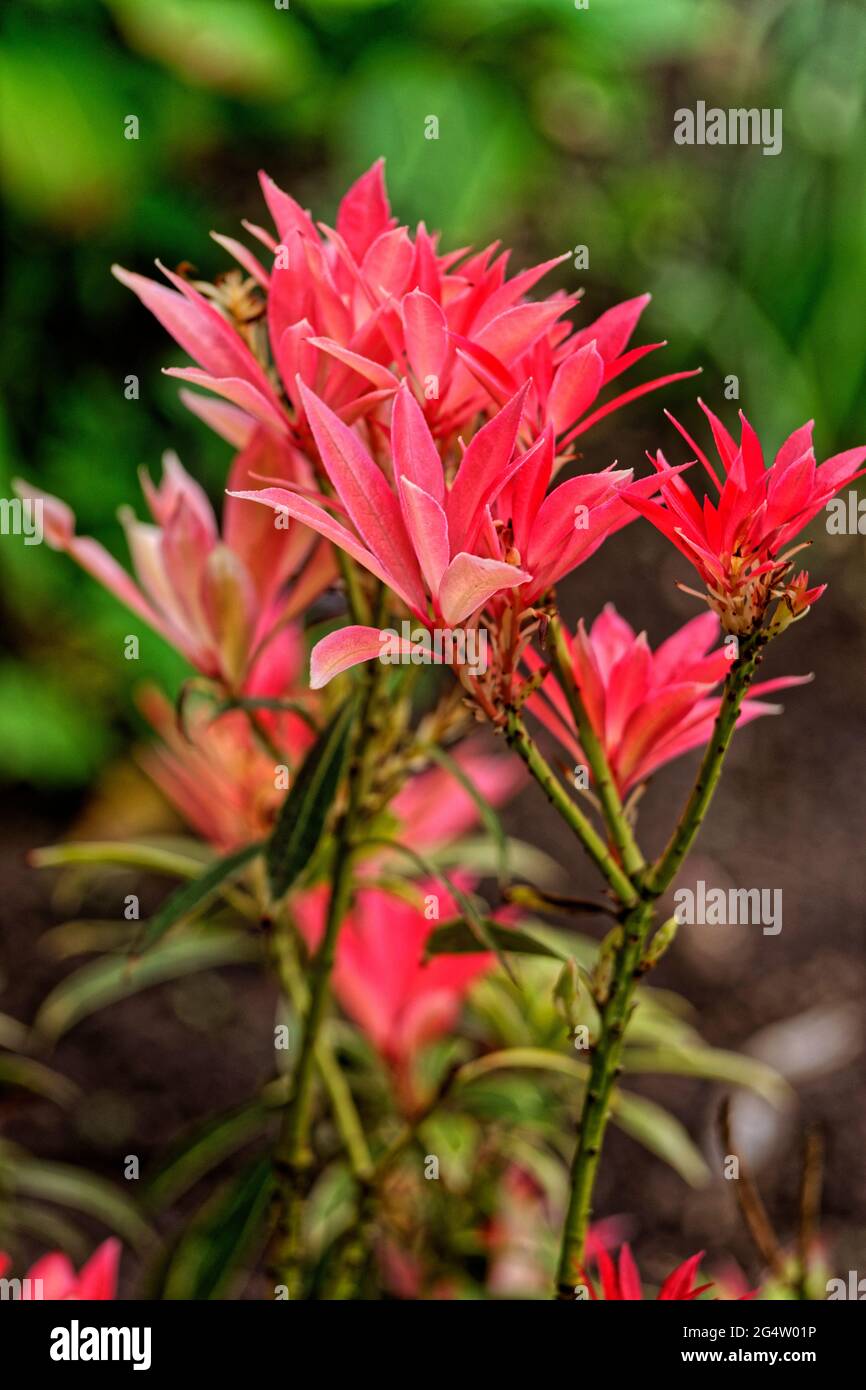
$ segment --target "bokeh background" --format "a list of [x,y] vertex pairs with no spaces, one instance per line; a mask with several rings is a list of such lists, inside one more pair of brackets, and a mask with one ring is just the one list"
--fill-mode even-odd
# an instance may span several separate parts
[[[866,8],[853,0],[591,0],[586,11],[565,0],[292,0],[288,10],[263,0],[22,0],[4,15],[2,177],[6,204],[1,495],[19,473],[70,502],[81,530],[124,555],[116,508],[138,501],[137,471],[171,446],[218,499],[228,450],[183,409],[159,368],[181,359],[162,331],[108,273],[113,260],[147,273],[156,254],[170,265],[189,260],[208,278],[225,263],[208,230],[238,234],[240,219],[264,217],[254,176],[259,166],[327,221],[345,185],[381,154],[398,217],[442,229],[445,246],[504,240],[519,267],[585,245],[589,269],[561,266],[549,285],[584,286],[586,317],[631,294],[653,291],[640,340],[666,338],[665,370],[702,365],[701,394],[730,421],[738,403],[724,400],[725,378],[739,378],[739,403],[770,446],[813,415],[821,457],[866,439]],[[774,1219],[789,1230],[796,1204],[798,1133],[806,1122],[824,1122],[829,1141],[825,1229],[835,1271],[866,1267],[866,1121],[863,1081],[864,657],[866,653],[863,536],[828,536],[819,519],[809,567],[832,587],[811,616],[771,652],[770,672],[816,670],[816,685],[789,693],[785,715],[741,734],[691,873],[710,882],[784,889],[784,931],[773,939],[746,928],[685,931],[659,980],[691,998],[710,1042],[752,1048],[796,1080],[800,1107],[781,1120],[745,1106],[741,1117]],[[24,850],[62,835],[165,822],[155,797],[130,770],[129,747],[143,735],[131,694],[148,677],[176,690],[184,664],[61,556],[0,536],[0,596],[6,642],[0,666],[0,776],[5,784],[0,1007],[26,1019],[58,970],[35,949],[37,935],[60,916],[49,885],[23,864]],[[229,991],[218,978],[139,1000],[81,1027],[60,1049],[58,1064],[93,1088],[71,1121],[27,1113],[12,1120],[31,1145],[106,1170],[126,1143],[159,1148],[192,1114],[247,1094],[270,1049],[270,1023],[256,1012],[254,981]],[[630,1214],[635,1243],[651,1278],[695,1248],[732,1252],[755,1268],[724,1183],[695,1194],[617,1135],[612,1139],[597,1208]],[[656,644],[695,609],[674,586],[685,565],[643,524],[622,534],[564,591],[567,613],[593,617],[607,597]],[[678,147],[673,140],[674,111],[702,99],[709,105],[783,108],[784,150],[773,159],[750,147]],[[683,457],[655,396],[590,435],[589,458],[638,466],[646,446]],[[668,1080],[640,1083],[645,1093],[672,1105],[707,1145],[719,1096],[707,1085]],[[592,882],[531,791],[509,812],[511,828],[559,853],[577,891]],[[641,807],[647,838],[654,849],[690,781],[687,765],[665,773]],[[699,428],[692,381],[664,396],[692,430]],[[140,633],[140,661],[123,660],[123,637]],[[124,139],[126,116],[139,117],[139,139]],[[123,395],[128,374],[140,378],[139,400]],[[439,140],[423,138],[428,115],[439,118]]]

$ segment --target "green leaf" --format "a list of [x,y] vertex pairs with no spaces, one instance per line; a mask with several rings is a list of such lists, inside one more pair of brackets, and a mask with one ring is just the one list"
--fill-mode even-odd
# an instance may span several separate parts
[[506,1068],[521,1068],[545,1070],[563,1074],[583,1083],[587,1080],[590,1070],[589,1064],[567,1054],[536,1047],[515,1047],[487,1054],[463,1065],[457,1075],[457,1083],[462,1086],[470,1084],[491,1072]]
[[487,1122],[495,1121],[523,1129],[549,1129],[551,1124],[550,1092],[538,1084],[537,1078],[517,1075],[491,1075],[485,1079],[479,1078],[460,1103],[475,1116]]
[[[563,945],[561,936],[552,930],[548,931],[541,925],[528,928],[510,928],[490,918],[483,918],[485,931],[500,950],[520,954],[540,955],[563,961],[569,960],[569,951]],[[476,953],[483,949],[471,924],[464,918],[456,918],[441,924],[429,935],[424,953],[428,957],[442,955]]]
[[320,733],[320,727],[315,717],[302,701],[282,698],[252,697],[237,697],[225,701],[219,704],[214,715],[214,721],[222,714],[236,710],[249,711],[291,712],[301,718],[316,734]]
[[136,843],[117,841],[72,842],[33,849],[28,856],[28,862],[34,867],[63,867],[79,864],[113,864],[156,872],[179,878],[194,878],[201,873],[202,861],[190,855],[180,854],[156,844]]
[[680,1121],[661,1107],[643,1097],[619,1090],[614,1095],[612,1105],[612,1119],[621,1129],[670,1166],[692,1187],[704,1186],[710,1175],[705,1160]]
[[171,1256],[164,1276],[163,1297],[169,1300],[190,1300],[219,1299],[232,1282],[235,1271],[260,1234],[273,1187],[273,1168],[269,1158],[264,1158],[245,1168],[238,1177],[222,1187],[200,1210],[182,1235]]
[[152,918],[142,925],[138,949],[143,953],[149,951],[171,927],[194,914],[203,911],[218,895],[222,885],[234,878],[247,864],[261,852],[264,842],[254,842],[215,861],[198,877],[172,893]]
[[39,939],[39,949],[57,961],[87,954],[106,954],[117,951],[128,951],[136,938],[139,928],[134,922],[120,922],[109,920],[79,919],[66,922],[49,929]]
[[[709,1171],[703,1158],[682,1124],[665,1110],[642,1097],[617,1089],[612,1100],[611,1118],[621,1129],[671,1166],[692,1186],[704,1185],[709,1176]],[[457,1074],[457,1083],[462,1087],[478,1081],[490,1073],[506,1068],[538,1069],[566,1075],[583,1085],[588,1081],[590,1069],[588,1063],[566,1054],[535,1047],[516,1047],[485,1055],[464,1065]]]
[[346,756],[354,702],[349,701],[335,716],[308,753],[283,803],[266,852],[266,858],[269,886],[274,900],[281,899],[309,863],[322,837],[328,815],[338,789]]
[[139,1249],[145,1249],[153,1243],[155,1236],[140,1214],[135,1204],[112,1184],[97,1176],[67,1165],[39,1160],[17,1154],[2,1169],[3,1186],[14,1195],[20,1194],[59,1204],[90,1215]]
[[52,1044],[77,1023],[101,1009],[165,981],[221,965],[246,963],[260,959],[260,946],[254,939],[236,931],[223,930],[189,934],[161,943],[142,958],[111,957],[92,962],[66,978],[47,996],[38,1012],[33,1026],[35,1035]]
[[[481,876],[496,876],[498,871],[498,851],[487,837],[473,836],[459,839],[430,851],[427,858],[440,868],[456,867]],[[512,874],[540,886],[554,888],[563,882],[563,871],[556,861],[533,845],[514,837],[508,837],[506,843],[509,863]]]
[[778,1108],[791,1093],[790,1088],[781,1075],[765,1064],[745,1055],[721,1049],[715,1049],[699,1043],[686,1049],[673,1046],[659,1046],[645,1049],[627,1048],[624,1057],[625,1071],[688,1076],[731,1083],[751,1089]]
[[43,1064],[30,1058],[0,1054],[0,1089],[7,1086],[26,1090],[50,1100],[61,1106],[69,1106],[79,1093],[79,1089],[75,1084]]
[[0,1218],[0,1232],[19,1230],[36,1237],[41,1246],[65,1251],[76,1263],[81,1263],[86,1257],[90,1245],[73,1224],[53,1210],[40,1204],[25,1202],[19,1199],[13,1204],[7,1202]]
[[431,759],[449,772],[467,793],[475,804],[480,816],[494,843],[497,853],[497,876],[501,884],[508,880],[508,844],[500,818],[493,808],[480,792],[466,772],[454,758],[444,749],[433,747],[428,750]]
[[5,1013],[0,1013],[0,1046],[9,1048],[16,1051],[26,1046],[28,1031],[25,1025]]
[[168,1158],[146,1189],[146,1202],[149,1207],[158,1208],[170,1206],[224,1160],[262,1132],[269,1118],[269,1108],[263,1100],[256,1100],[196,1126],[191,1137],[187,1137]]

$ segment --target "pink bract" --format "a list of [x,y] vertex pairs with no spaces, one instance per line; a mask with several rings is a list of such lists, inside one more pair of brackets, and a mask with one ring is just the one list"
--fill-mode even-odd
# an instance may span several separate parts
[[[60,1252],[47,1253],[34,1263],[23,1278],[29,1283],[24,1285],[21,1297],[32,1301],[40,1297],[47,1301],[110,1301],[116,1298],[118,1270],[121,1253],[120,1241],[110,1237],[98,1247],[78,1273],[66,1255]],[[11,1257],[0,1251],[0,1278],[6,1277],[11,1265]]]
[[[491,953],[443,956],[424,961],[425,944],[439,920],[425,915],[423,901],[434,897],[443,920],[459,915],[456,903],[438,882],[420,882],[415,885],[420,898],[418,907],[379,888],[361,888],[342,925],[338,942],[333,981],[335,994],[350,1017],[357,1022],[392,1069],[403,1107],[410,1111],[416,1099],[411,1064],[421,1047],[449,1030],[455,1022],[463,1000],[473,982],[488,971],[496,961]],[[294,910],[301,929],[312,949],[319,944],[324,928],[329,892],[324,885],[298,897]]]
[[[641,1280],[630,1247],[627,1243],[621,1247],[616,1265],[602,1244],[590,1235],[587,1244],[589,1256],[596,1261],[604,1301],[641,1301],[644,1297]],[[711,1284],[696,1286],[695,1281],[704,1252],[700,1251],[686,1260],[667,1276],[657,1294],[657,1301],[691,1301],[711,1288]],[[592,1280],[584,1275],[584,1280],[592,1300],[598,1300],[599,1296]]]
[[[791,558],[799,548],[791,544],[840,489],[861,476],[861,466],[866,460],[866,447],[851,449],[817,464],[812,441],[811,421],[789,435],[768,467],[759,439],[742,412],[739,444],[703,402],[699,402],[709,421],[722,475],[679,423],[673,421],[706,470],[719,501],[707,496],[701,505],[681,477],[668,475],[660,482],[661,500],[651,500],[634,490],[625,491],[625,498],[675,545],[697,570],[707,589],[706,600],[719,615],[727,632],[747,634],[759,627],[771,598],[786,599],[793,616],[799,616],[823,593],[825,585],[808,589],[808,576],[800,574],[791,586],[785,582],[791,568]],[[661,474],[670,467],[660,450],[653,462]]]
[[277,235],[247,222],[245,228],[265,249],[264,261],[233,237],[214,237],[240,265],[213,284],[193,282],[160,266],[171,287],[116,267],[116,277],[133,290],[198,366],[171,369],[169,374],[214,393],[211,398],[185,392],[186,403],[236,446],[244,441],[256,421],[301,443],[307,437],[300,383],[312,389],[347,423],[365,419],[374,429],[387,419],[389,401],[404,378],[409,381],[438,442],[452,442],[478,415],[491,415],[529,382],[526,427],[530,439],[549,422],[564,449],[594,423],[634,398],[690,373],[680,373],[650,381],[596,406],[603,388],[663,343],[627,348],[649,295],[619,304],[579,330],[563,318],[580,296],[555,293],[540,302],[526,299],[538,281],[566,255],[506,278],[510,252],[497,253],[497,243],[475,254],[464,249],[442,254],[422,222],[413,235],[391,215],[381,159],[356,181],[339,204],[335,229],[318,222],[263,172],[259,180]]
[[[329,585],[335,573],[332,551],[303,526],[288,526],[288,517],[266,517],[228,496],[224,509],[222,536],[206,493],[170,452],[164,456],[162,482],[156,487],[143,470],[142,486],[153,520],[140,523],[128,508],[121,513],[136,577],[132,578],[98,541],[76,535],[74,515],[64,503],[23,482],[15,484],[19,495],[42,501],[46,543],[67,553],[182,654],[201,674],[218,679],[234,692],[254,681],[257,662],[267,662],[266,647],[273,634],[294,615],[301,612]],[[232,465],[230,483],[234,489],[263,474],[301,481],[309,476],[309,467],[298,452],[258,428]]]
[[[710,650],[719,636],[719,620],[710,612],[692,619],[653,652],[644,633],[637,634],[609,603],[587,632],[582,619],[573,638],[566,634],[574,678],[592,725],[603,746],[620,794],[624,795],[665,764],[708,741],[720,704],[720,696],[712,693],[727,676],[731,660],[724,646]],[[528,702],[528,708],[544,723],[578,764],[586,764],[566,695],[552,673]],[[753,685],[739,712],[740,726],[764,715],[779,713],[780,706],[765,703],[760,696],[810,681],[812,676],[788,676]],[[526,658],[530,671],[541,670],[541,660],[530,650]]]
[[[396,393],[391,436],[391,481],[369,454],[358,436],[305,387],[300,387],[309,421],[342,518],[334,519],[325,499],[317,501],[285,486],[234,494],[288,513],[335,543],[388,586],[428,631],[473,626],[492,599],[516,591],[518,611],[536,601],[549,587],[593,553],[607,536],[629,522],[634,513],[619,494],[632,479],[631,470],[580,475],[547,492],[554,465],[554,437],[548,426],[530,450],[519,452],[517,442],[527,394],[526,386],[471,439],[450,487],[424,415],[407,386]],[[315,646],[311,664],[311,684],[315,690],[352,665],[380,656],[384,637],[379,629],[354,624],[331,634]],[[659,485],[654,476],[635,485],[645,496]],[[400,640],[401,650],[411,654],[416,644]]]

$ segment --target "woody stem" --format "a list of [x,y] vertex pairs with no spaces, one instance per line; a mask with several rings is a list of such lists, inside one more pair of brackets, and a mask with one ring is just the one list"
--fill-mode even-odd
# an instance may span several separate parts
[[603,1008],[600,1035],[593,1052],[589,1081],[584,1096],[578,1128],[578,1137],[571,1168],[569,1204],[563,1232],[557,1275],[557,1299],[576,1301],[579,1295],[575,1287],[583,1276],[586,1241],[592,1214],[592,1196],[615,1083],[620,1072],[625,1033],[631,1011],[632,998],[637,982],[646,939],[654,914],[652,903],[641,901],[624,918],[622,944],[616,956],[610,994]]

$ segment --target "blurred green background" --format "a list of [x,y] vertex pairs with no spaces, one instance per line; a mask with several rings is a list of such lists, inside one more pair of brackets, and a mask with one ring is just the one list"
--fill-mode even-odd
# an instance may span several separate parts
[[[866,7],[843,0],[768,0],[758,5],[719,0],[591,0],[586,10],[564,0],[298,0],[285,10],[262,0],[30,0],[7,7],[1,77],[4,94],[2,152],[7,270],[2,358],[7,387],[0,494],[9,496],[9,477],[20,472],[70,502],[81,529],[124,554],[115,509],[138,498],[135,471],[171,446],[218,497],[228,450],[177,404],[176,389],[158,370],[183,356],[108,272],[112,260],[146,272],[157,254],[170,265],[187,259],[209,276],[224,263],[207,231],[237,233],[241,216],[264,220],[254,174],[261,165],[320,217],[331,219],[341,189],[382,153],[399,218],[443,229],[445,246],[500,238],[515,245],[515,267],[581,244],[589,248],[589,270],[562,267],[558,283],[586,285],[585,314],[647,288],[656,295],[640,336],[671,338],[664,369],[703,364],[702,392],[721,405],[724,377],[737,374],[744,408],[774,446],[788,429],[815,414],[822,454],[864,437],[866,190],[863,177]],[[138,625],[64,558],[5,536],[0,538],[4,627],[12,640],[0,666],[0,778],[51,786],[82,787],[129,736],[132,685],[150,674],[175,687],[183,667],[155,636],[143,637],[140,662],[122,661],[122,637]],[[712,104],[784,108],[784,147],[775,159],[754,148],[682,148],[673,143],[673,112],[702,98]],[[629,428],[649,422],[640,443],[659,443],[659,402],[632,411]],[[693,385],[665,398],[693,412]],[[124,377],[140,377],[140,400],[124,399]],[[428,115],[439,117],[439,141],[423,139]],[[139,139],[124,139],[124,117],[138,116]]]

